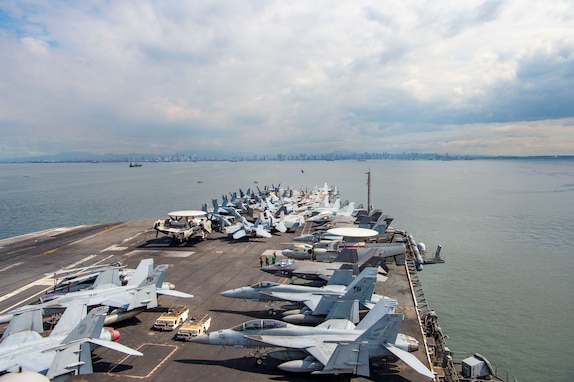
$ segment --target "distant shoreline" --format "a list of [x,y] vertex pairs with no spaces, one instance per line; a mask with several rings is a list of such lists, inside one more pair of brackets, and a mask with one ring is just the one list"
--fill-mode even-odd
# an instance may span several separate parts
[[[351,153],[349,154],[320,154],[316,155],[291,157],[286,155],[274,157],[264,156],[253,156],[226,158],[210,157],[202,158],[198,158],[194,156],[184,156],[178,155],[177,157],[148,155],[142,155],[138,156],[138,163],[147,162],[145,163],[196,162],[243,162],[266,161],[332,161],[355,160],[361,161],[376,160],[432,160],[443,161],[466,160],[574,160],[574,155],[551,155],[529,156],[498,156],[476,155],[451,155],[406,153],[400,154],[390,154],[386,153],[376,154],[361,154]],[[131,159],[103,157],[96,158],[86,155],[86,157],[80,157],[75,159],[71,159],[50,157],[40,158],[0,159],[0,163],[5,164],[36,163],[129,163],[135,161]]]

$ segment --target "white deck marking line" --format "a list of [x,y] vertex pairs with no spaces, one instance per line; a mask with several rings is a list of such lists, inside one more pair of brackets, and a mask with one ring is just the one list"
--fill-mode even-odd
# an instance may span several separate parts
[[[0,302],[8,299],[23,292],[31,287],[40,285],[43,286],[47,286],[49,287],[35,294],[31,295],[28,299],[38,296],[45,293],[45,291],[52,287],[53,283],[52,279],[53,275],[50,274],[36,281],[26,285],[10,293],[0,297]],[[68,265],[65,269],[72,268],[86,261],[90,260],[97,255],[91,255],[72,264]],[[2,314],[15,308],[19,306],[20,302],[13,305],[0,312]],[[96,265],[112,257],[112,255],[95,262],[93,265]]]

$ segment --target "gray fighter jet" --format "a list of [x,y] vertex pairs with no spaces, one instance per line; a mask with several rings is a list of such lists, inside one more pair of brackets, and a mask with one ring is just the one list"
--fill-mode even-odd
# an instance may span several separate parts
[[326,285],[322,287],[317,287],[301,285],[287,284],[265,281],[249,286],[227,290],[219,294],[225,297],[245,299],[256,301],[284,301],[285,298],[275,297],[271,294],[274,292],[297,293],[343,293],[346,288],[353,280],[352,269],[342,269],[335,271]]
[[[377,268],[371,267],[367,267],[358,275],[354,281],[342,290],[336,291],[320,288],[316,291],[312,292],[293,293],[279,292],[268,292],[272,297],[284,299],[286,301],[299,302],[305,305],[302,309],[296,309],[283,312],[283,320],[290,323],[297,324],[318,324],[324,321],[336,301],[341,300],[357,300],[363,308],[372,309],[383,297],[374,293],[377,277]],[[357,310],[356,314],[351,315],[353,323],[357,323],[359,319]],[[393,299],[395,306],[397,301]]]
[[[304,309],[296,309],[283,312],[283,320],[295,324],[317,324],[323,322],[333,307],[336,301],[343,300],[356,300],[365,307],[372,308],[382,297],[373,293],[377,279],[377,268],[368,267],[347,286],[334,284],[339,280],[345,283],[352,270],[336,270],[326,286],[320,287],[313,287],[298,285],[290,285],[264,282],[254,286],[235,289],[222,292],[221,295],[228,297],[243,298],[251,298],[259,300],[272,301],[299,302],[305,304]],[[353,324],[359,321],[358,310],[349,315]]]
[[272,236],[268,229],[267,229],[261,224],[261,220],[262,214],[259,215],[254,223],[249,222],[246,218],[242,216],[233,210],[232,210],[238,222],[231,226],[225,227],[225,231],[235,240],[237,240],[247,236],[248,237],[259,237],[268,238]]
[[48,337],[43,337],[39,334],[42,324],[42,316],[39,309],[25,311],[16,315],[9,324],[3,336],[3,340],[0,344],[0,372],[30,371],[44,374],[50,379],[67,374],[88,374],[92,373],[91,345],[102,346],[131,355],[142,356],[141,352],[111,341],[111,337],[103,330],[104,318],[108,308],[104,306],[92,309],[86,317],[86,305],[75,305],[67,308],[56,326]]
[[[386,305],[386,301],[382,300],[373,308],[357,326],[345,319],[331,319],[315,327],[298,326],[275,320],[252,320],[229,329],[225,329],[195,337],[192,342],[214,345],[263,348],[276,347],[283,347],[288,349],[269,353],[269,356],[284,361],[278,367],[283,370],[291,372],[304,372],[316,374],[343,374],[348,373],[366,376],[370,375],[369,358],[393,355],[398,357],[419,373],[429,378],[434,378],[434,374],[417,358],[408,352],[418,351],[418,341],[399,332],[400,323],[405,317],[401,314],[388,313],[390,308]],[[258,363],[262,362],[259,355]]]
[[164,280],[168,265],[159,265],[152,271],[153,259],[144,259],[140,263],[131,278],[125,286],[118,285],[118,269],[108,269],[101,272],[92,286],[88,289],[62,294],[50,294],[41,299],[41,304],[23,306],[7,314],[0,317],[0,323],[9,322],[13,314],[27,310],[42,308],[45,315],[58,313],[68,306],[77,304],[81,302],[89,306],[106,305],[114,309],[106,320],[107,324],[131,318],[145,308],[149,309],[158,306],[157,295],[162,294],[178,297],[189,298],[194,296],[189,294],[170,289],[165,287]]
[[275,275],[281,277],[296,277],[308,280],[328,281],[336,269],[352,269],[354,275],[358,275],[365,267],[377,267],[382,259],[381,254],[382,250],[378,248],[372,248],[363,252],[363,256],[359,256],[357,249],[343,249],[334,261],[330,263],[288,260],[285,260],[269,266],[261,268],[261,270]]
[[220,293],[223,297],[246,299],[254,301],[265,301],[268,309],[268,315],[274,314],[274,307],[276,302],[286,300],[283,298],[272,296],[272,292],[281,292],[297,294],[304,293],[343,293],[346,288],[353,280],[353,274],[352,269],[343,269],[335,271],[325,286],[321,287],[316,287],[303,285],[285,284],[275,282],[265,281],[249,286],[232,289]]

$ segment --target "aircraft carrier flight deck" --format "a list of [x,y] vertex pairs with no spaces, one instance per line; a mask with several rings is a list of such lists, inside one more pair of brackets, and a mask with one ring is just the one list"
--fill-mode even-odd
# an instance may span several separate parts
[[[271,255],[275,250],[280,261],[282,252],[306,227],[300,227],[297,231],[273,234],[273,238],[255,238],[232,240],[224,233],[214,232],[205,240],[195,240],[175,246],[169,237],[158,235],[153,228],[154,220],[133,221],[54,229],[0,241],[0,315],[21,305],[32,303],[54,284],[52,273],[62,269],[120,262],[134,269],[142,259],[153,259],[155,265],[169,264],[166,281],[174,284],[177,290],[192,294],[194,298],[159,297],[159,307],[140,313],[137,317],[112,325],[121,332],[120,343],[143,352],[143,357],[129,356],[104,348],[97,348],[93,353],[94,374],[72,376],[71,381],[234,381],[238,382],[271,381],[383,380],[388,381],[429,381],[401,361],[393,357],[371,361],[371,377],[320,375],[284,372],[276,367],[279,362],[267,357],[261,365],[257,365],[251,349],[215,346],[173,340],[175,332],[160,332],[152,329],[154,321],[167,309],[182,305],[188,306],[192,315],[209,314],[212,318],[210,332],[231,327],[253,318],[269,318],[265,303],[246,300],[230,299],[219,295],[223,291],[264,281],[289,282],[285,279],[260,271],[260,256]],[[421,343],[414,355],[438,375],[445,374],[441,367],[430,365],[428,354],[435,350],[427,348],[417,309],[416,282],[409,274],[408,266],[389,258],[385,263],[389,269],[387,282],[377,282],[376,293],[397,299],[396,312],[406,314],[399,331],[415,338]]]

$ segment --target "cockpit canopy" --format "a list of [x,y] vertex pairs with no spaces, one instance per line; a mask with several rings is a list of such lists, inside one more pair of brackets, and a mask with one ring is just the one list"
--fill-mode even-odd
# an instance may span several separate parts
[[264,281],[266,282],[260,282],[251,286],[254,288],[259,289],[263,289],[273,287],[280,285],[280,284],[274,282],[270,282]]
[[258,320],[251,320],[243,323],[232,328],[232,330],[240,332],[252,330],[256,330],[278,328],[283,328],[287,327],[287,323],[281,321],[270,319],[262,319]]

